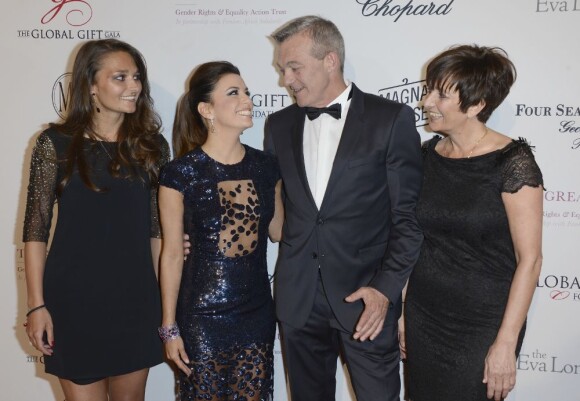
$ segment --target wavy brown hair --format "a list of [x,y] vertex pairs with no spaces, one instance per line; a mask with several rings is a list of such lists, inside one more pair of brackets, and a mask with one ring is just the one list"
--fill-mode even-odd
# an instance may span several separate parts
[[72,140],[68,150],[64,177],[57,187],[60,194],[70,180],[74,170],[77,169],[84,184],[91,189],[98,192],[102,191],[90,180],[89,167],[86,161],[84,151],[87,140],[86,136],[92,139],[98,139],[94,126],[94,108],[92,103],[91,88],[94,83],[97,72],[101,69],[102,61],[109,53],[124,52],[131,56],[139,72],[142,89],[137,101],[135,112],[125,114],[117,139],[119,144],[117,153],[113,157],[109,166],[110,173],[116,177],[121,176],[121,167],[126,167],[126,177],[137,177],[137,167],[143,168],[150,177],[152,183],[156,181],[158,174],[157,166],[161,156],[161,150],[156,135],[160,134],[161,122],[153,107],[145,60],[139,51],[127,43],[114,39],[106,39],[85,42],[79,50],[74,61],[71,83],[70,107],[66,117],[62,123],[50,124],[63,134],[71,136]]
[[202,64],[197,67],[189,82],[188,91],[183,95],[178,103],[173,128],[173,134],[172,141],[175,158],[182,156],[191,150],[204,144],[207,139],[208,133],[208,128],[204,119],[198,111],[198,106],[200,102],[211,103],[211,96],[217,83],[224,75],[231,74],[241,75],[239,69],[229,62],[225,61],[215,61]]

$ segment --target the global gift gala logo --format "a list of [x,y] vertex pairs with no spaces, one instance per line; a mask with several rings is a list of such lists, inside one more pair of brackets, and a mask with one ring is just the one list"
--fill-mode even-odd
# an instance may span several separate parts
[[88,23],[92,17],[93,12],[92,8],[88,2],[83,0],[50,0],[56,5],[42,16],[41,21],[42,24],[48,24],[59,15],[63,15],[65,20],[70,26],[77,27],[82,26]]
[[[48,6],[43,7],[39,17],[41,26],[17,30],[17,37],[29,39],[56,40],[95,40],[109,38],[120,38],[120,32],[116,30],[96,29],[78,29],[87,25],[93,17],[93,8],[89,2],[85,0],[50,0]],[[68,24],[69,29],[61,29]],[[60,27],[53,29],[52,25]]]

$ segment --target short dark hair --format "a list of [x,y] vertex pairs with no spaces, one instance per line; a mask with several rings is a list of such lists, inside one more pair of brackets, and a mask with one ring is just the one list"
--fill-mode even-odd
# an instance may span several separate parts
[[482,101],[486,104],[477,116],[478,120],[485,123],[489,118],[494,110],[500,105],[507,96],[516,78],[516,70],[514,64],[509,60],[506,52],[498,47],[486,47],[474,45],[461,45],[450,48],[437,56],[428,63],[426,75],[426,84],[429,89],[436,89],[442,92],[450,90],[458,90],[460,102],[460,110],[465,113],[469,107],[476,105]]
[[340,63],[340,70],[344,72],[345,50],[344,40],[340,32],[334,23],[330,21],[317,16],[310,15],[297,18],[290,21],[278,29],[271,36],[279,45],[294,35],[303,33],[312,39],[313,46],[312,51],[312,56],[320,60],[324,58],[328,53],[333,52],[337,53]]

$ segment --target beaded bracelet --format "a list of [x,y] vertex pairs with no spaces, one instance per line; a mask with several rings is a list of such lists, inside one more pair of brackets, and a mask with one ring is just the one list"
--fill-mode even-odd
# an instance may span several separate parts
[[37,306],[31,309],[26,313],[26,317],[27,317],[34,312],[43,308],[46,308],[46,305],[44,304]]
[[180,333],[179,328],[176,323],[174,323],[168,326],[162,326],[158,328],[158,332],[161,339],[163,343],[173,340],[179,337],[180,337]]

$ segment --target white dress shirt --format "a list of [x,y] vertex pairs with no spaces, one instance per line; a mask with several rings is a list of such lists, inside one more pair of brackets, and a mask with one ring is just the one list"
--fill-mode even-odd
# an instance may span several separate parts
[[320,209],[330,176],[332,167],[339,144],[350,104],[349,95],[353,84],[347,82],[347,87],[336,99],[330,102],[328,106],[338,102],[341,106],[341,119],[336,119],[328,114],[324,113],[314,120],[309,120],[307,116],[305,119],[303,141],[303,149],[306,174],[310,189],[318,209]]

